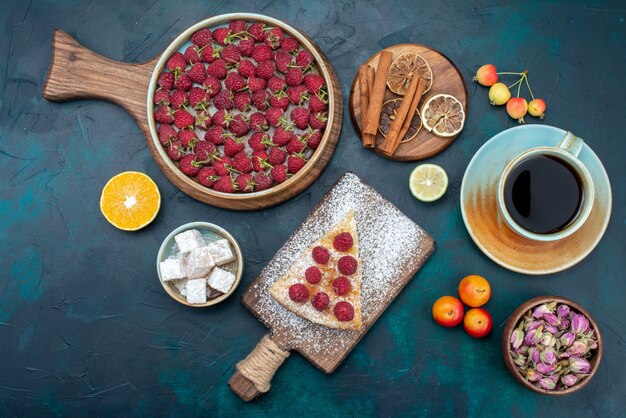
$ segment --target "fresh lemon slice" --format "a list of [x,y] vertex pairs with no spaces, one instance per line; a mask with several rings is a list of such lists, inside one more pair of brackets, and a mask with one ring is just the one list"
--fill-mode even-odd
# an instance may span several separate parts
[[158,188],[154,181],[144,173],[130,171],[119,174],[111,178],[103,188],[100,203],[101,212],[108,221],[117,228],[128,231],[134,231],[143,228],[154,220],[160,208],[161,198]]
[[432,202],[442,197],[446,192],[448,185],[448,177],[444,169],[438,165],[430,164],[420,164],[411,172],[409,180],[409,186],[412,194],[419,200],[425,202]]
[[463,128],[465,120],[465,113],[461,102],[453,96],[446,94],[438,94],[430,97],[424,104],[422,108],[421,115],[423,125],[426,130],[433,133],[438,136],[446,138],[456,136]]

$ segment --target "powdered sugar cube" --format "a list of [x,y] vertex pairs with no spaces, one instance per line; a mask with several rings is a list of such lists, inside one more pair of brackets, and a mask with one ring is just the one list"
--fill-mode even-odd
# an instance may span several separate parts
[[221,239],[211,243],[207,246],[216,265],[222,265],[235,260],[235,256],[231,249],[230,243],[225,239]]
[[207,282],[206,278],[200,278],[198,279],[191,279],[187,280],[186,287],[186,298],[188,303],[194,304],[198,304],[205,303],[207,299],[206,288]]
[[208,283],[210,287],[223,293],[227,293],[231,289],[233,284],[235,281],[235,276],[231,273],[217,267],[215,267],[208,279]]
[[175,287],[180,293],[182,296],[186,296],[186,286],[187,280],[182,279],[184,280],[179,280],[173,281],[173,283]]
[[188,278],[193,279],[202,277],[206,277],[215,264],[213,260],[208,247],[202,246],[204,247],[195,248],[191,250],[187,257],[187,263],[186,268]]
[[186,278],[186,272],[183,260],[181,259],[170,258],[165,260],[160,263],[160,267],[161,277],[163,281],[167,281],[179,279]]
[[181,233],[175,236],[175,240],[181,253],[189,253],[192,249],[205,246],[206,244],[200,232],[196,229],[192,229]]

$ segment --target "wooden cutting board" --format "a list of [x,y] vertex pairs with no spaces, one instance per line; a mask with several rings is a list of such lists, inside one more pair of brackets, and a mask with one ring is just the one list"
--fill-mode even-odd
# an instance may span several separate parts
[[[336,183],[242,295],[242,302],[270,331],[270,338],[284,351],[296,350],[325,373],[332,373],[399,293],[412,278],[435,249],[435,242],[425,231],[353,173],[346,173]],[[354,209],[355,213],[363,271],[362,302],[363,328],[358,331],[337,330],[313,323],[298,316],[277,303],[269,294],[268,288],[286,272],[299,253],[343,218],[350,209]],[[254,399],[259,393],[252,382],[236,371],[229,383],[232,390],[245,400]]]
[[[433,82],[429,91],[425,92],[419,105],[418,112],[428,98],[436,94],[450,94],[457,98],[462,104],[467,118],[468,110],[468,97],[466,83],[459,70],[450,59],[440,52],[427,46],[414,44],[398,44],[385,49],[393,52],[394,59],[406,52],[415,52],[424,58],[428,63],[433,74]],[[372,150],[385,157],[393,160],[412,161],[426,159],[438,154],[447,148],[458,136],[447,138],[442,138],[430,133],[422,127],[415,138],[400,145],[392,156],[387,156],[379,150],[384,138],[379,131],[376,137],[376,147]],[[352,120],[355,127],[360,133],[361,129],[360,98],[360,92],[357,73],[351,88],[349,104]],[[376,68],[380,57],[380,52],[366,60],[366,64]],[[403,97],[391,92],[387,87],[384,99],[386,101]]]

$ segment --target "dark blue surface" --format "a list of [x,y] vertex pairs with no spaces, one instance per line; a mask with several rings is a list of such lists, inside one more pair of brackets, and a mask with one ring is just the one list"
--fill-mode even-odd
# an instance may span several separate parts
[[[82,415],[211,416],[342,415],[621,416],[626,408],[625,236],[626,220],[624,145],[626,78],[626,11],[623,2],[531,2],[291,1],[167,2],[7,1],[0,10],[0,251],[0,415]],[[346,106],[342,136],[331,164],[309,190],[276,208],[252,213],[229,212],[198,203],[175,189],[157,168],[135,123],[120,107],[100,102],[49,103],[40,96],[49,63],[52,31],[61,27],[86,46],[117,61],[142,62],[159,53],[179,32],[208,15],[236,11],[259,12],[283,19],[309,34],[327,54],[341,80]],[[349,170],[361,176],[433,235],[439,246],[432,258],[334,374],[324,375],[295,353],[275,376],[271,392],[246,405],[226,387],[236,362],[246,356],[266,331],[240,304],[239,295],[339,176]],[[486,89],[471,84],[471,73],[487,61],[509,70],[529,70],[534,92],[548,101],[546,123],[572,131],[586,140],[604,162],[613,186],[613,215],[604,239],[586,261],[565,272],[544,278],[514,274],[495,265],[474,246],[463,225],[459,207],[459,189],[465,167],[476,150],[493,135],[515,124],[502,109],[489,106]],[[447,151],[429,161],[442,165],[451,177],[449,191],[439,202],[420,204],[408,193],[407,178],[415,164],[390,162],[362,148],[348,117],[347,96],[358,65],[381,48],[403,42],[427,44],[441,51],[456,63],[468,82],[471,109],[463,133]],[[590,310],[604,334],[604,361],[593,382],[581,392],[560,399],[537,396],[514,382],[501,361],[500,338],[506,317],[523,301],[541,294],[558,294],[575,300]],[[197,220],[216,222],[241,241],[247,262],[242,285],[234,297],[212,309],[189,309],[171,300],[159,285],[154,262],[161,241],[175,226]],[[164,200],[156,222],[138,233],[117,231],[99,213],[100,190],[109,178],[124,170],[144,171],[157,181]],[[436,327],[430,316],[431,303],[442,294],[454,294],[459,278],[471,273],[483,274],[492,282],[493,296],[487,307],[496,321],[492,335],[484,340],[473,340],[461,330]]]

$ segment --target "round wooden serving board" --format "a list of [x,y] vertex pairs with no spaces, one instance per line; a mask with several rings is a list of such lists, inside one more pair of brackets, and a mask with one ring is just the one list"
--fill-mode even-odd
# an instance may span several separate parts
[[[53,39],[51,64],[42,95],[50,101],[63,101],[92,98],[109,101],[119,105],[131,114],[141,129],[151,153],[161,170],[172,183],[182,191],[196,199],[214,206],[235,210],[256,210],[274,206],[295,196],[313,183],[331,159],[340,134],[343,108],[341,89],[335,72],[325,55],[309,37],[286,23],[277,19],[252,13],[231,13],[212,17],[196,23],[174,39],[162,54],[144,63],[132,64],[113,61],[86,48],[64,31],[56,29]],[[192,33],[203,27],[212,28],[225,25],[236,19],[264,22],[269,25],[281,27],[284,32],[298,40],[302,46],[314,55],[320,73],[326,80],[329,96],[328,123],[319,147],[302,170],[283,183],[261,192],[231,194],[218,192],[205,187],[183,174],[167,156],[159,141],[153,116],[153,98],[156,80],[169,56],[187,42]]]
[[[414,44],[399,44],[385,49],[393,52],[394,59],[406,52],[416,52],[426,60],[431,68],[433,75],[433,83],[430,89],[425,93],[420,102],[420,108],[427,98],[435,94],[443,93],[453,95],[463,104],[467,120],[468,106],[468,96],[465,81],[457,67],[442,53],[426,46]],[[378,132],[376,138],[376,145],[374,149],[377,153],[393,160],[406,161],[414,161],[429,158],[441,152],[451,144],[458,135],[450,138],[439,138],[422,127],[416,137],[408,142],[400,144],[395,153],[389,157],[383,154],[379,148],[385,138]],[[360,131],[361,127],[360,100],[360,92],[357,74],[352,84],[349,103],[351,116],[355,127]],[[375,68],[378,64],[380,52],[370,58],[366,63]],[[384,101],[403,97],[392,93],[387,87]]]

